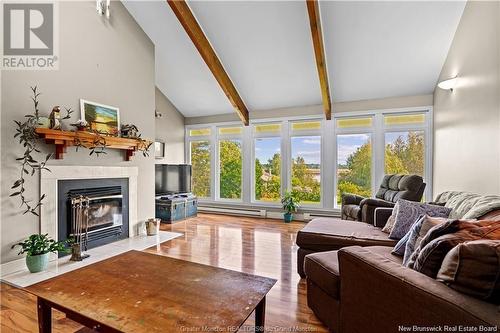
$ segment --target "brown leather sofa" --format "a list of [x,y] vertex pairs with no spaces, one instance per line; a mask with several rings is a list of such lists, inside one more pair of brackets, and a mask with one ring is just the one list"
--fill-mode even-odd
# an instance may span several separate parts
[[[307,297],[308,305],[322,322],[334,333],[372,332],[377,333],[401,332],[401,326],[414,326],[429,327],[438,325],[495,326],[500,330],[500,307],[460,293],[433,279],[411,269],[402,266],[402,259],[391,254],[395,241],[391,240],[377,227],[364,223],[323,218],[313,220],[298,234],[299,254],[303,267],[299,267],[299,272],[307,277]],[[481,219],[496,220],[500,221],[500,210],[496,210],[485,215]]]
[[423,181],[422,177],[415,175],[390,174],[385,175],[379,188],[374,198],[366,198],[358,195],[346,193],[342,195],[342,202],[341,215],[343,220],[350,220],[366,222],[370,224],[374,224],[374,217],[375,209],[380,207],[393,208],[398,199],[403,199],[411,201],[420,201],[423,195],[426,185]]

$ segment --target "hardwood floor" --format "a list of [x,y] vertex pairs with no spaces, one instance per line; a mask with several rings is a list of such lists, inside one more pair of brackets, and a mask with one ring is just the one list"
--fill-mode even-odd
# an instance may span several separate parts
[[[195,262],[274,278],[279,280],[268,295],[266,310],[266,329],[270,331],[319,332],[327,332],[326,328],[322,325],[307,306],[305,281],[301,280],[296,271],[296,256],[297,248],[295,244],[296,233],[305,225],[300,222],[286,224],[279,220],[264,219],[206,214],[199,214],[198,217],[171,225],[162,224],[161,229],[182,233],[182,236],[145,251],[149,252]],[[24,291],[2,283],[1,288],[0,327],[2,332],[37,332],[37,320],[35,298]],[[53,332],[75,332],[83,328],[54,310]],[[244,325],[252,325],[253,320],[252,316]]]

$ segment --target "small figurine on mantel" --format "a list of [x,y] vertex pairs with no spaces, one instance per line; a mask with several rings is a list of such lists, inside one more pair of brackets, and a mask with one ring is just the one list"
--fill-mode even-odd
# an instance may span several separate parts
[[77,123],[69,124],[74,127],[79,131],[83,131],[87,129],[88,127],[88,122],[86,120],[82,119],[81,119],[76,122]]
[[132,124],[126,124],[121,126],[121,136],[125,138],[138,138],[139,136],[138,127]]
[[59,130],[61,130],[60,113],[60,107],[58,106],[54,106],[49,116],[50,124],[50,129]]

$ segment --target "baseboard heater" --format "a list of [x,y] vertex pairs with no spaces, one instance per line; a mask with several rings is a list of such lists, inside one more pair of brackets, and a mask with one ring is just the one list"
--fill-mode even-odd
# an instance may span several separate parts
[[259,217],[266,218],[267,211],[263,209],[243,209],[231,208],[211,207],[207,207],[199,206],[198,209],[199,212],[209,212],[217,214],[237,215],[248,216],[254,216]]
[[340,212],[325,213],[321,213],[317,212],[319,213],[305,213],[303,214],[304,218],[305,221],[309,221],[315,218],[325,217],[334,218],[340,218],[341,216]]

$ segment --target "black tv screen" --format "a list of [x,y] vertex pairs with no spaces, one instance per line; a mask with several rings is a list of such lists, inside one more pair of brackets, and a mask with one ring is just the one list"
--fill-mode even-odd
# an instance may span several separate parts
[[157,164],[155,167],[155,191],[156,195],[170,194],[183,193],[187,193],[191,192],[191,165],[181,164],[182,165],[166,164]]

